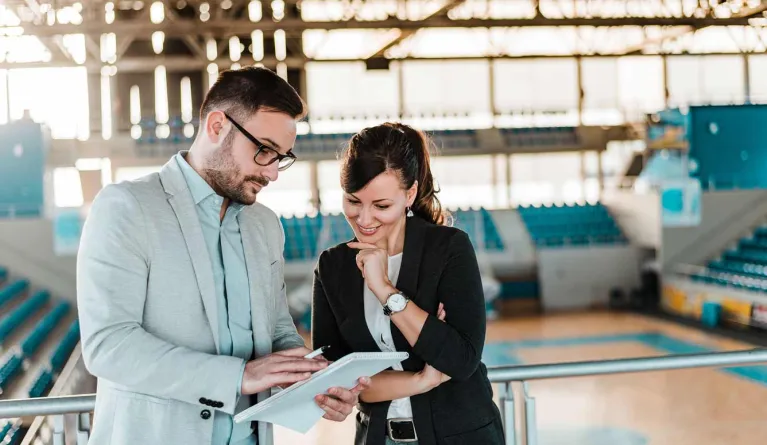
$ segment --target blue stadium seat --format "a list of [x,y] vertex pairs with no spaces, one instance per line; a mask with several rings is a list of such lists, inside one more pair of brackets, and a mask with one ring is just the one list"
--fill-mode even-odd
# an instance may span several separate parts
[[19,306],[0,320],[0,342],[5,341],[7,337],[19,327],[32,314],[41,308],[50,299],[50,294],[46,291],[39,291],[19,305]]
[[4,364],[0,368],[0,388],[5,389],[12,379],[21,371],[22,367],[23,360],[21,356],[17,353],[12,353],[8,358]]
[[69,303],[62,301],[55,306],[46,316],[42,318],[27,337],[22,343],[21,348],[22,352],[25,357],[29,357],[34,354],[51,331],[57,326],[59,322],[69,311]]
[[625,244],[626,240],[620,228],[605,207],[599,203],[595,205],[576,205],[533,207],[519,207],[520,216],[528,229],[535,244],[541,247],[559,247],[569,245],[583,246],[588,245],[615,244]]
[[21,280],[17,280],[9,284],[4,287],[0,288],[0,307],[15,298],[21,295],[28,290],[29,286],[29,281],[22,279]]
[[32,386],[28,392],[28,397],[35,398],[44,396],[51,387],[53,383],[53,375],[48,369],[43,369],[35,380]]
[[52,372],[56,373],[60,372],[63,368],[75,347],[79,341],[80,335],[79,320],[74,320],[64,337],[55,348],[50,359],[50,363]]
[[475,249],[489,251],[502,251],[505,247],[501,236],[490,212],[487,209],[481,208],[478,210],[459,210],[452,213],[454,221],[453,225],[467,233]]
[[760,292],[767,292],[767,227],[757,227],[751,235],[740,239],[736,246],[723,252],[716,258],[707,263],[705,272],[689,275],[693,281],[721,286]]

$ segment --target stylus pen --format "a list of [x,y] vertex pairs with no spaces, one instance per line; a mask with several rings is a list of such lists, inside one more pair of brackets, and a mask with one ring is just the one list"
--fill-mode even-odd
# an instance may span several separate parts
[[312,352],[305,356],[303,357],[306,359],[312,359],[320,355],[326,351],[331,346],[324,346]]

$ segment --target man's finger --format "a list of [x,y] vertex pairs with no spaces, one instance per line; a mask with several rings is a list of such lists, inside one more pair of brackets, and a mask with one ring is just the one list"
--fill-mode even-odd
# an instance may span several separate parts
[[277,373],[271,374],[271,380],[272,378],[271,386],[283,386],[283,387],[299,382],[306,380],[311,378],[312,373],[310,372],[295,373],[291,372],[283,372],[281,373]]
[[293,348],[280,351],[274,353],[274,355],[277,355],[289,357],[303,357],[308,354],[312,352],[311,350],[305,347],[296,347],[298,348]]
[[324,369],[328,366],[327,362],[318,361],[310,359],[289,359],[289,360],[273,363],[269,370],[271,373],[288,372],[315,372]]

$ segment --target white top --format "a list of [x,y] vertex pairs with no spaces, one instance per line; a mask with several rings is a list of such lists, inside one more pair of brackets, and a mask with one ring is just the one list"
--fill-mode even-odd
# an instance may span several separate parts
[[[395,352],[396,350],[393,340],[391,330],[391,322],[389,317],[384,314],[382,305],[365,283],[364,288],[364,298],[365,316],[368,327],[376,343],[382,352]],[[413,418],[411,403],[409,397],[392,401],[388,411],[387,419],[394,418]],[[388,262],[388,275],[391,282],[396,283],[399,275],[402,259],[402,253],[389,257]],[[399,362],[391,368],[402,372],[402,366]]]

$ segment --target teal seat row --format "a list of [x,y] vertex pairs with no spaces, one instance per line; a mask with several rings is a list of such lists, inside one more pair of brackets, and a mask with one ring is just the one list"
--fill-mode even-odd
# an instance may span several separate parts
[[505,247],[502,237],[495,223],[490,212],[483,208],[478,210],[464,211],[459,211],[453,212],[454,226],[462,230],[467,233],[474,247],[479,250],[496,251],[503,251]]
[[47,291],[39,291],[19,305],[19,306],[0,320],[0,342],[5,341],[7,337],[19,327],[32,314],[44,306],[51,296]]
[[740,239],[735,247],[725,251],[718,257],[706,263],[706,272],[689,275],[691,279],[697,282],[758,292],[767,292],[767,227],[759,227],[754,229],[751,235]]
[[44,396],[54,383],[54,378],[63,368],[79,340],[79,322],[76,318],[70,326],[67,332],[56,347],[51,355],[48,367],[43,369],[35,380],[28,393],[30,398],[39,397]]
[[69,303],[65,302],[60,302],[44,317],[38,323],[27,337],[22,343],[21,348],[24,356],[30,356],[34,354],[52,330],[53,330],[69,311],[70,307]]
[[6,420],[2,427],[0,427],[0,444],[5,445],[17,445],[20,443],[23,436],[22,422],[19,420]]
[[624,244],[629,242],[611,215],[602,204],[590,205],[559,206],[547,207],[520,207],[518,211],[530,234],[534,244],[540,247],[561,247],[573,245],[577,246],[607,244]]
[[0,306],[4,305],[15,298],[21,295],[28,290],[29,286],[29,281],[21,279],[23,280],[17,280],[11,283],[0,289]]
[[50,359],[51,370],[55,373],[60,372],[63,368],[75,347],[79,341],[80,337],[79,319],[75,319],[70,326],[63,338],[53,352]]
[[[286,261],[307,260],[314,260],[322,250],[352,239],[354,235],[353,231],[342,214],[333,215],[319,215],[315,217],[301,217],[291,218],[281,217],[281,221],[285,234],[284,254]],[[475,247],[498,251],[504,249],[504,243],[490,212],[485,209],[466,211],[458,211],[453,213],[455,226],[468,233]]]
[[48,369],[43,369],[31,387],[28,392],[28,396],[31,398],[43,397],[51,387],[53,383],[53,375]]
[[23,359],[21,355],[17,353],[13,353],[8,359],[0,368],[0,388],[5,389],[10,381],[22,370]]

